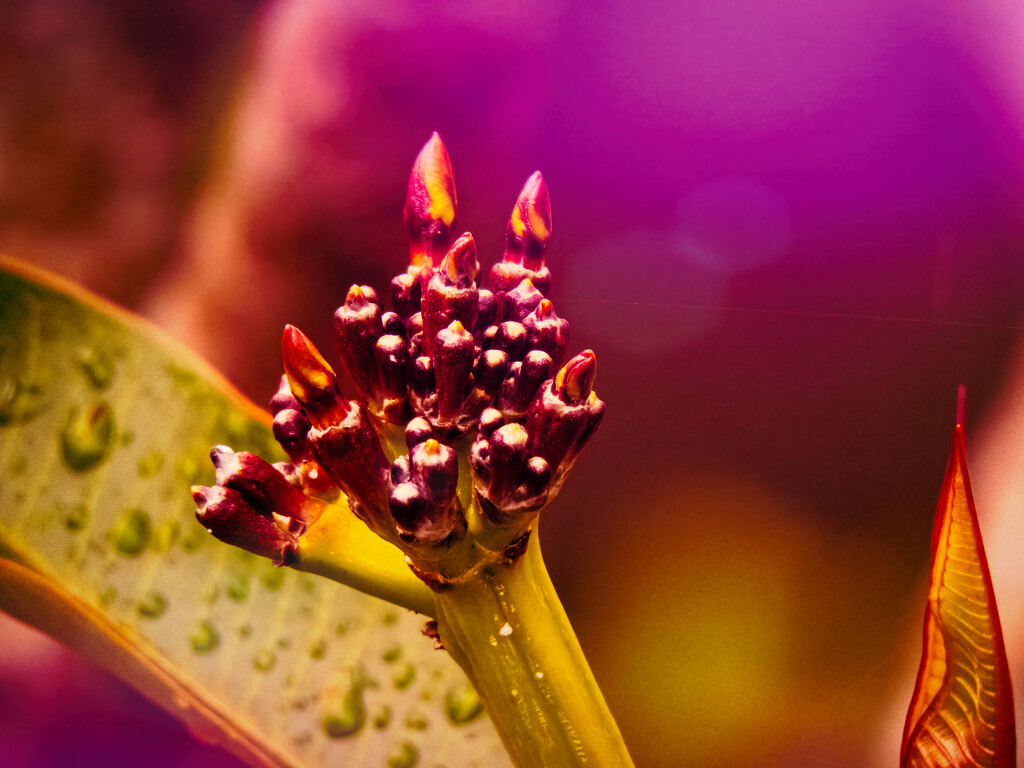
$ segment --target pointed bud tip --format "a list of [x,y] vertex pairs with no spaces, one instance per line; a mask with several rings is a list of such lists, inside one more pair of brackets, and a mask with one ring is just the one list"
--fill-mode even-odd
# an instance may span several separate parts
[[295,398],[303,403],[308,403],[314,389],[322,390],[331,388],[335,385],[336,379],[334,372],[315,346],[298,328],[289,324],[285,326],[282,339],[282,355],[285,372],[289,385]]
[[410,175],[407,199],[407,214],[423,219],[442,222],[449,227],[454,223],[456,206],[454,176],[450,158],[446,148],[438,133],[435,131],[419,152],[414,162]]
[[367,297],[361,286],[353,284],[350,288],[346,296],[345,305],[348,309],[357,310],[362,309],[368,302]]
[[446,271],[449,280],[452,284],[459,285],[475,282],[479,271],[479,266],[475,241],[471,233],[467,232],[461,235],[452,245],[444,258],[441,269]]
[[197,485],[191,487],[191,494],[193,499],[197,506],[201,508],[205,506],[208,500],[208,496],[209,488]]
[[558,373],[555,380],[556,389],[568,403],[575,405],[581,403],[589,397],[592,392],[594,380],[596,375],[596,356],[593,351],[588,349],[578,354],[565,365]]
[[[536,171],[529,178],[522,189],[511,214],[508,226],[509,247],[505,255],[510,256],[517,251],[521,252],[524,247],[534,251],[534,258],[541,258],[551,236],[551,208],[549,191],[540,171]],[[518,242],[518,247],[513,247],[513,242]]]

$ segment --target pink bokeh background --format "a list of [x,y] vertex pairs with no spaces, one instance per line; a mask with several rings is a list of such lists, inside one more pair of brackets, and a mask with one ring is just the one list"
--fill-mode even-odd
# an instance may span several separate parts
[[[549,254],[555,307],[572,325],[572,349],[596,349],[607,420],[544,521],[545,557],[638,766],[893,766],[918,655],[933,512],[946,458],[958,384],[969,388],[968,447],[1007,639],[1019,693],[1024,685],[1024,570],[1015,557],[1024,536],[1024,309],[1024,9],[998,2],[714,2],[336,3],[321,1],[150,4],[40,0],[0,4],[0,249],[55,270],[149,316],[198,350],[259,403],[277,386],[280,328],[291,321],[328,349],[331,313],[353,281],[384,287],[406,258],[401,213],[408,167],[432,129],[441,132],[454,162],[462,226],[474,232],[485,267],[500,256],[505,222],[523,180],[540,167],[552,192],[554,236]],[[193,741],[178,724],[57,646],[5,620],[0,628],[0,766],[231,766],[233,759]]]

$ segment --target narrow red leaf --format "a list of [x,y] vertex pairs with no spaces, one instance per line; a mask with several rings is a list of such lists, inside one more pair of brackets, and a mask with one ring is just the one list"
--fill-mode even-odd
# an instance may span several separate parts
[[968,477],[962,426],[958,424],[954,432],[951,451],[933,526],[931,583],[924,627],[924,651],[905,727],[900,762],[901,768],[1015,768],[1016,739],[1010,679],[995,598]]

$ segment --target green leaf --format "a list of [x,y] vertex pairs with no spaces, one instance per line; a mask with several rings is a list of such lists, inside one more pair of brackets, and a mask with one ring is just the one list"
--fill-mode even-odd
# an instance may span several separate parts
[[237,394],[210,369],[143,322],[76,289],[0,259],[0,608],[75,647],[187,722],[201,737],[220,743],[254,765],[278,766],[361,765],[508,765],[508,759],[486,714],[465,720],[467,685],[463,672],[420,633],[424,618],[322,578],[283,569],[213,539],[196,523],[189,486],[214,482],[208,449],[219,442],[273,459],[282,458],[268,427],[268,417]]

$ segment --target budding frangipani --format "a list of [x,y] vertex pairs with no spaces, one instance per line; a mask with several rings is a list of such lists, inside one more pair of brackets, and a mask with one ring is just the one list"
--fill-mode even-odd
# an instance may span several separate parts
[[436,543],[448,538],[457,528],[465,526],[456,498],[458,478],[458,459],[453,449],[433,437],[412,445],[408,455],[399,458],[392,467],[390,507],[401,537],[411,543]]
[[[538,387],[525,414],[525,422],[510,419],[496,409],[487,409],[481,415],[476,439],[470,451],[470,463],[474,471],[474,481],[484,514],[497,523],[536,511],[554,497],[582,447],[600,423],[604,413],[604,404],[592,391],[597,360],[592,351],[587,350],[573,358],[553,376]],[[534,350],[527,357],[536,356],[530,370],[548,355]]]
[[322,428],[344,420],[350,407],[338,387],[334,371],[310,340],[296,327],[287,324],[282,337],[282,358],[286,377],[293,396],[301,405],[313,425]]
[[518,285],[524,278],[530,278],[543,293],[550,287],[550,273],[545,264],[544,256],[551,236],[551,207],[548,189],[540,171],[536,171],[526,182],[512,211],[506,230],[506,246],[501,262],[493,265],[488,286],[495,292],[507,291]]
[[349,291],[344,304],[337,309],[334,317],[335,341],[339,355],[363,397],[370,403],[380,404],[380,376],[377,370],[375,348],[377,339],[383,334],[382,311],[378,303],[374,302],[363,287],[354,284]]
[[197,506],[197,519],[218,539],[271,559],[278,565],[294,563],[300,535],[323,514],[325,503],[290,484],[277,468],[248,452],[236,453],[226,446],[216,446],[210,453],[216,469],[217,485],[211,488],[196,486],[191,490]]
[[451,244],[457,213],[457,204],[453,170],[447,150],[436,131],[421,150],[414,163],[410,176],[404,212],[404,219],[410,242],[410,263],[412,267],[437,266]]
[[[490,272],[489,289],[477,286],[480,269],[475,241],[468,232],[455,239],[456,201],[451,161],[439,137],[435,133],[417,156],[410,177],[404,217],[410,240],[410,267],[391,281],[392,311],[386,311],[372,287],[353,284],[334,317],[334,345],[362,400],[346,400],[331,366],[304,333],[289,325],[282,334],[283,381],[272,401],[275,434],[291,462],[272,466],[252,455],[216,448],[217,487],[196,490],[197,516],[218,537],[284,564],[301,557],[303,531],[318,520],[332,494],[346,493],[350,508],[381,536],[403,549],[414,572],[436,589],[480,560],[508,546],[507,558],[519,556],[529,522],[557,492],[583,446],[600,423],[605,407],[592,391],[597,358],[588,349],[563,365],[570,329],[546,296],[551,277],[544,261],[551,231],[550,197],[541,173],[532,174],[518,197],[508,223],[503,258]],[[468,464],[460,467],[458,455],[468,445]]]
[[334,499],[338,493],[338,487],[315,459],[307,439],[311,424],[302,407],[292,393],[286,376],[282,375],[278,390],[271,401],[271,412],[274,418],[272,428],[274,437],[289,456],[291,464],[280,468],[282,473],[289,482],[322,499]]
[[479,294],[475,280],[479,267],[477,259],[475,242],[471,234],[465,233],[453,244],[427,286],[422,302],[421,314],[424,353],[432,357],[436,348],[438,333],[455,321],[459,321],[464,327],[472,329],[477,319]]

